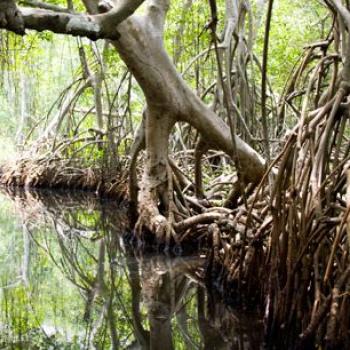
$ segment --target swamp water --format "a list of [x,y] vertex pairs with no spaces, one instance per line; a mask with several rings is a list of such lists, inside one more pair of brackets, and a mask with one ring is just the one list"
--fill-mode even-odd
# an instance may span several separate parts
[[127,229],[126,210],[109,201],[102,202],[91,195],[85,194],[68,195],[55,192],[25,192],[10,194],[3,191],[0,195],[0,349],[211,349],[262,349],[262,324],[254,317],[249,317],[244,311],[237,312],[214,300],[206,290],[202,276],[205,260],[199,256],[167,257],[162,254],[143,254],[136,252],[126,243],[125,236]]

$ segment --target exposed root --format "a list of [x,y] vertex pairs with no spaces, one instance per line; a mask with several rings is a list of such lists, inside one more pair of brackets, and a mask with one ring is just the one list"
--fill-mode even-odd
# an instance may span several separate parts
[[348,226],[350,216],[348,175],[350,147],[348,138],[349,122],[349,111],[343,107],[349,97],[350,90],[347,83],[341,83],[333,95],[329,95],[329,101],[323,101],[324,105],[319,107],[316,112],[304,113],[299,124],[290,135],[275,163],[278,167],[271,190],[268,174],[248,200],[247,211],[242,207],[234,213],[235,219],[240,215],[240,222],[244,222],[244,227],[236,230],[236,236],[222,232],[221,227],[216,226],[210,231],[213,244],[211,258],[207,270],[207,277],[216,278],[215,287],[226,297],[233,301],[252,305],[253,301],[265,306],[265,323],[268,336],[273,340],[278,333],[285,332],[281,345],[294,344],[295,338],[299,334],[299,346],[306,349],[325,340],[329,349],[347,348],[350,343],[348,330],[350,305],[348,292],[350,280],[349,267],[349,243]]
[[105,169],[88,167],[89,168],[82,168],[79,162],[50,158],[40,157],[42,158],[23,158],[16,161],[12,164],[5,165],[1,169],[0,183],[5,186],[11,187],[15,186],[27,188],[61,188],[91,191],[103,196],[112,197],[120,200],[124,200],[128,198],[127,175],[125,171],[112,172],[106,173]]

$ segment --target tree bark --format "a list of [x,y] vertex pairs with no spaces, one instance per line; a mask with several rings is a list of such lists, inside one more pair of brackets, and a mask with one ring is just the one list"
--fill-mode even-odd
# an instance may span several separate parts
[[12,0],[0,0],[0,28],[5,28],[14,32],[17,34],[23,35],[25,26],[24,22],[20,13],[16,6],[15,2]]
[[[117,25],[133,14],[136,10],[145,0],[119,0],[116,6],[109,11],[105,13],[92,16],[59,11],[55,11],[43,9],[22,8],[18,9],[14,0],[0,0],[0,28],[4,28],[21,35],[25,34],[25,29],[33,29],[39,31],[49,30],[56,33],[67,34],[75,36],[86,36],[92,40],[103,39],[109,39],[113,40],[118,39],[119,35],[116,29]],[[96,7],[90,6],[91,10]]]
[[[120,55],[138,82],[145,95],[148,108],[146,120],[146,161],[139,199],[139,214],[144,217],[146,226],[153,231],[161,226],[165,227],[165,220],[161,219],[158,208],[159,200],[163,200],[167,181],[166,168],[168,153],[167,145],[170,132],[173,125],[178,121],[187,122],[197,129],[212,148],[221,149],[232,157],[234,150],[230,130],[228,126],[196,96],[176,70],[163,45],[163,33],[164,17],[166,12],[165,1],[148,1],[148,7],[145,16],[133,15],[118,26],[118,30],[121,36],[119,40],[113,42]],[[242,176],[247,183],[251,182],[257,183],[262,176],[265,169],[265,162],[259,154],[237,136],[235,136],[238,157],[242,168]],[[157,219],[149,221],[152,217]]]

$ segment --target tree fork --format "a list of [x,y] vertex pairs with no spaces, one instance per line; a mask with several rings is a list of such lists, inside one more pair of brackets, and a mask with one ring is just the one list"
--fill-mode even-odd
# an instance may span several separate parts
[[[144,2],[140,0],[120,0],[116,6],[106,13],[98,14],[99,4],[92,0],[83,0],[90,15],[62,13],[40,9],[25,9],[21,11],[21,17],[26,28],[84,36],[92,38],[119,39],[111,41],[130,71],[138,82],[146,98],[147,106],[147,114],[145,123],[146,153],[146,160],[138,198],[138,212],[140,216],[138,226],[143,222],[149,229],[157,231],[165,226],[165,217],[160,214],[158,206],[162,205],[165,213],[169,212],[168,178],[168,147],[169,135],[174,124],[179,121],[188,123],[197,129],[207,142],[210,147],[222,150],[231,156],[236,151],[245,183],[257,183],[261,178],[265,170],[265,162],[260,155],[235,134],[233,142],[230,130],[226,123],[205,105],[195,93],[191,90],[178,72],[164,48],[163,41],[164,24],[170,0],[146,0],[147,6],[143,15],[131,14]],[[135,169],[138,146],[131,162],[131,198],[135,200],[137,189],[135,185]],[[11,27],[2,21],[0,25],[12,31]]]

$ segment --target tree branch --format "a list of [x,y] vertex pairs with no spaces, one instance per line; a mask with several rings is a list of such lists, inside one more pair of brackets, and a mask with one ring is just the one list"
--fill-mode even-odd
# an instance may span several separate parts
[[337,0],[332,0],[332,3],[338,13],[343,19],[347,26],[349,31],[350,31],[350,14],[346,7],[342,5],[341,1]]
[[[46,30],[61,34],[67,34],[77,36],[87,37],[92,40],[107,39],[115,40],[119,38],[116,26],[108,30],[94,19],[98,16],[76,15],[65,13],[60,13],[48,10],[27,8],[20,8],[21,15],[26,29],[32,29],[40,32]],[[4,28],[12,30],[6,27]]]
[[141,5],[145,0],[119,0],[116,6],[111,9],[110,11],[105,13],[101,15],[96,15],[97,21],[103,24],[104,27],[112,27],[117,25],[133,14]]
[[12,0],[0,0],[0,28],[5,28],[16,33],[17,34],[23,35],[24,33],[24,25],[23,20],[20,13],[17,8],[15,2]]
[[146,15],[151,21],[154,26],[155,26],[162,32],[163,30],[165,19],[170,6],[170,0],[148,0],[147,2],[147,6]]
[[105,13],[92,16],[88,15],[65,13],[43,9],[21,8],[19,10],[13,0],[0,0],[0,27],[22,35],[24,34],[24,29],[31,29],[39,31],[48,30],[57,33],[88,37],[92,40],[103,39],[108,39],[115,40],[119,38],[119,34],[117,31],[117,25],[133,14],[136,10],[145,0],[123,0],[119,1],[117,6]]

